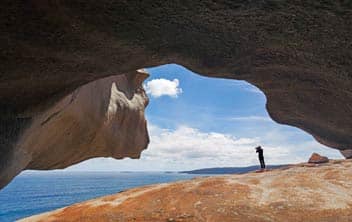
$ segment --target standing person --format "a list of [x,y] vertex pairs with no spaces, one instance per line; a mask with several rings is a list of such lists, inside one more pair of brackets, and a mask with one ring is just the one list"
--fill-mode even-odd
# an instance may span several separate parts
[[256,149],[256,153],[258,153],[258,157],[260,162],[261,168],[261,169],[265,169],[265,165],[263,153],[263,150],[261,146],[259,146],[254,149]]

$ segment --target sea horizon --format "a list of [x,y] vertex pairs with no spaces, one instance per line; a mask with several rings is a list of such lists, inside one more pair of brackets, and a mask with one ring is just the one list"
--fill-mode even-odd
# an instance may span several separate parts
[[64,207],[80,202],[99,197],[113,194],[137,187],[154,184],[171,182],[189,179],[207,175],[195,175],[176,172],[156,171],[80,171],[59,170],[47,171],[32,171],[28,170],[23,172],[19,175],[8,185],[0,191],[0,207],[0,222],[8,222]]

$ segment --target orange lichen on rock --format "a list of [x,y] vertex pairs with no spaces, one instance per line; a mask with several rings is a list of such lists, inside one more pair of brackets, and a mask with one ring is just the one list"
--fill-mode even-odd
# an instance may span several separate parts
[[46,213],[23,219],[23,221],[89,221],[160,222],[175,221],[191,222],[208,221],[212,222],[241,221],[320,221],[349,221],[352,217],[352,161],[347,160],[342,162],[332,162],[307,168],[304,164],[296,165],[283,169],[268,171],[260,174],[254,173],[199,178],[167,184],[158,184],[128,190],[117,194],[95,199]]

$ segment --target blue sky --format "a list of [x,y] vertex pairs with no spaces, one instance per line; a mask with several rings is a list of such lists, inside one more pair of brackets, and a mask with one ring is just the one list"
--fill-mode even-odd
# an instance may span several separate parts
[[115,160],[111,158],[100,158],[92,159],[68,168],[68,170],[89,170],[108,171],[133,170],[137,171],[148,170],[184,170],[209,167],[234,166],[244,166],[257,164],[257,157],[254,150],[255,146],[262,145],[267,164],[279,164],[305,162],[313,151],[332,158],[342,158],[338,151],[326,147],[318,143],[308,134],[297,128],[278,124],[271,120],[265,108],[266,98],[260,90],[244,81],[229,80],[204,77],[196,74],[178,65],[172,64],[147,69],[151,76],[145,81],[144,86],[150,99],[150,103],[146,110],[146,115],[151,138],[151,142],[147,150],[143,151],[141,159],[137,160],[126,159],[122,160]]

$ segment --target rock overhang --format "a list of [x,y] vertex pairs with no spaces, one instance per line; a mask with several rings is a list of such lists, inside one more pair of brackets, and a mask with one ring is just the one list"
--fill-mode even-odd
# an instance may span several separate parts
[[317,2],[285,1],[268,1],[256,2],[234,1],[171,2],[165,1],[67,1],[2,1],[0,10],[2,17],[0,24],[3,40],[0,44],[2,62],[0,68],[0,108],[1,116],[0,139],[1,169],[9,168],[11,152],[36,117],[81,86],[89,82],[115,74],[134,75],[132,70],[168,63],[178,63],[198,73],[209,76],[245,80],[261,89],[267,97],[267,109],[272,119],[280,123],[295,126],[308,132],[321,143],[340,150],[347,158],[352,145],[351,89],[352,83],[352,47],[349,40],[352,32],[352,7],[350,3],[333,1]]
[[117,75],[103,78],[92,82],[80,87],[56,103],[48,109],[33,117],[14,143],[6,157],[6,164],[0,168],[0,185],[4,186],[16,175],[26,169],[46,170],[64,168],[87,159],[95,157],[112,157],[118,159],[126,157],[139,158],[141,152],[147,147],[149,140],[144,110],[148,103],[148,99],[142,85],[143,80],[149,75],[145,73],[138,72],[128,75]]

